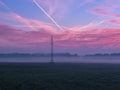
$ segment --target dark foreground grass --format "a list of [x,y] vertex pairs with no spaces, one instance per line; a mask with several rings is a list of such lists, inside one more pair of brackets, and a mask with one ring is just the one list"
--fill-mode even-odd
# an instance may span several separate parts
[[120,90],[120,65],[114,64],[85,64],[59,63],[52,64],[46,63],[0,63],[0,90]]

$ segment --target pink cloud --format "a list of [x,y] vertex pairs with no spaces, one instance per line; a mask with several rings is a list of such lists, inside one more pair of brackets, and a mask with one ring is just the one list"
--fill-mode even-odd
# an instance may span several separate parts
[[[111,48],[111,49],[115,48],[119,48],[120,46],[120,31],[119,29],[109,28],[101,28],[101,30],[96,29],[92,29],[88,31],[73,31],[75,30],[70,31],[66,31],[60,34],[54,34],[54,39],[55,47],[58,48],[60,47],[65,48],[76,48],[80,47],[82,48],[86,46],[89,49],[99,48],[100,49],[106,49]],[[0,43],[2,43],[2,45],[0,45],[0,47],[13,47],[26,48],[30,47],[39,48],[49,46],[50,42],[50,33],[43,29],[44,30],[38,31],[27,31],[13,28],[9,26],[5,25],[0,25]]]
[[112,14],[113,17],[120,18],[120,14]]
[[91,9],[91,12],[99,15],[107,16],[111,16],[111,13],[114,11],[115,7],[111,5],[109,6],[110,5],[106,6],[108,5],[104,6],[100,6],[94,7],[95,8]]
[[89,48],[109,48],[110,46],[114,46],[110,48],[115,48],[120,46],[120,41],[118,41],[120,38],[120,33],[119,29],[113,29],[107,28],[105,29],[101,29],[101,31],[97,30],[98,29],[94,30],[85,31],[79,32],[81,31],[74,31],[76,32],[72,31],[66,33],[68,34],[63,33],[65,34],[61,37],[58,37],[58,40],[57,45],[61,45],[65,47],[75,47],[73,48],[78,47],[76,48],[80,47],[83,48],[81,47],[87,46]]
[[116,25],[120,25],[120,20],[109,20],[108,23],[115,24]]
[[50,34],[51,32],[54,33],[52,32],[57,33],[57,30],[55,29],[53,24],[47,23],[42,21],[36,20],[25,18],[15,13],[10,12],[12,13],[10,13],[0,12],[0,16],[1,22],[2,24],[2,19],[4,21],[11,22],[9,24],[14,27],[19,28],[23,28],[21,29],[25,28],[29,28],[27,29],[35,31],[43,29],[49,31]]
[[[2,41],[3,42],[0,42],[1,43],[4,43],[5,45],[5,46],[9,47],[10,42],[11,43],[10,47],[12,45],[16,47],[24,47],[22,48],[27,47],[28,47],[32,45],[34,46],[38,44],[41,46],[43,46],[40,44],[46,44],[44,43],[48,42],[49,38],[48,38],[50,35],[50,33],[46,32],[48,31],[43,30],[36,32],[38,31],[28,31],[17,29],[14,28],[6,25],[0,25],[0,37]],[[7,41],[7,46],[5,42]]]
[[90,12],[91,12],[98,15],[110,17],[120,17],[120,16],[119,12],[118,14],[114,12],[116,9],[120,8],[120,6],[116,3],[113,2],[113,0],[106,0],[105,2],[104,0],[104,5],[100,5],[95,7],[91,9],[90,8]]

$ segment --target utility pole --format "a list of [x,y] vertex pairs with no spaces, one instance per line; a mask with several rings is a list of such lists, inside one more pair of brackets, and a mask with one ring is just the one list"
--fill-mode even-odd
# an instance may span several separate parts
[[51,35],[51,58],[50,63],[54,63],[54,44],[53,35]]

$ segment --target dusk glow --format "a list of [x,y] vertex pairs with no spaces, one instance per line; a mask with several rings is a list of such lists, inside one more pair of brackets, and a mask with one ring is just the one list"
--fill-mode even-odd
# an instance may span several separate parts
[[39,53],[43,52],[45,53],[49,53],[50,51],[50,38],[52,34],[54,37],[55,52],[68,52],[82,54],[104,53],[115,53],[120,52],[120,0],[0,0],[0,53],[22,52]]

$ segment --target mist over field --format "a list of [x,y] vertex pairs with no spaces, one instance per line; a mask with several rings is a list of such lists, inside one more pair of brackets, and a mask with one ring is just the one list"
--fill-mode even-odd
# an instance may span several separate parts
[[[59,62],[66,63],[116,63],[116,64],[120,63],[120,57],[54,57],[54,62],[59,63]],[[51,59],[51,57],[12,57],[10,58],[0,58],[0,62],[32,62],[30,63],[34,62],[32,63],[38,63],[36,62],[41,63],[49,63]]]

